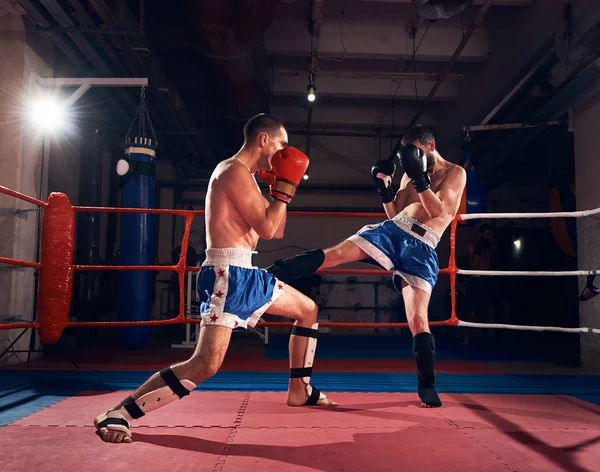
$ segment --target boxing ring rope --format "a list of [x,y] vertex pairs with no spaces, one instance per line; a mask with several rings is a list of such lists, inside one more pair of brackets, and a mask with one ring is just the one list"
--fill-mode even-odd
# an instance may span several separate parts
[[[161,326],[175,324],[200,324],[200,320],[185,317],[184,280],[186,272],[199,271],[200,267],[185,265],[190,232],[193,218],[204,214],[205,210],[151,209],[72,206],[65,194],[52,192],[47,203],[25,195],[0,185],[0,192],[36,205],[44,209],[42,225],[42,257],[40,262],[32,262],[0,257],[0,262],[39,270],[38,312],[36,322],[0,324],[0,329],[34,328],[39,331],[41,341],[46,344],[56,343],[65,328],[86,327]],[[119,213],[137,213],[182,216],[186,220],[179,261],[174,265],[120,266],[94,265],[73,265],[75,220],[74,214],[82,212]],[[70,322],[68,319],[74,272],[93,271],[137,270],[170,271],[177,273],[179,290],[179,312],[176,317],[164,320],[97,322]],[[574,212],[536,213],[494,213],[457,215],[450,225],[450,254],[448,266],[440,269],[439,273],[448,274],[450,279],[451,305],[451,316],[447,320],[430,322],[430,326],[460,326],[539,331],[584,332],[600,334],[600,329],[590,328],[570,328],[462,322],[456,315],[456,274],[467,275],[536,276],[567,276],[596,274],[600,271],[476,271],[460,269],[456,266],[456,234],[458,222],[462,220],[490,218],[532,218],[579,217],[600,214],[600,208],[591,210]],[[387,218],[386,213],[353,212],[329,212],[289,211],[288,216],[380,218]],[[319,322],[321,327],[367,328],[372,327],[408,327],[406,322],[375,323],[371,322]],[[390,271],[379,269],[325,269],[316,272],[320,274],[351,275],[388,275]],[[293,322],[271,322],[261,321],[256,326],[267,327],[293,326]]]

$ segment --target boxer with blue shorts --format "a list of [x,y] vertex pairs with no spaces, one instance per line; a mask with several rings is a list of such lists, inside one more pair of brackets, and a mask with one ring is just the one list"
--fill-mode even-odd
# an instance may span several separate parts
[[257,253],[248,249],[238,248],[211,248],[206,251],[207,256],[201,267],[198,277],[197,288],[200,300],[201,326],[224,326],[234,329],[239,327],[243,328],[254,327],[260,318],[272,303],[280,297],[285,284],[269,273],[252,265],[252,255]]
[[370,256],[374,261],[384,269],[393,271],[393,281],[396,289],[401,292],[401,285],[400,278],[410,285],[420,289],[431,295],[432,290],[436,283],[439,269],[438,257],[435,249],[439,241],[439,236],[430,228],[411,217],[397,214],[393,219],[377,224],[366,225],[348,239]]
[[[244,127],[244,145],[235,155],[218,163],[209,180],[205,201],[206,258],[198,274],[197,289],[201,304],[201,328],[197,337],[195,350],[188,359],[166,367],[148,378],[143,384],[117,405],[101,413],[93,419],[96,433],[106,443],[132,443],[130,423],[157,409],[187,397],[197,386],[217,373],[225,357],[234,328],[254,327],[264,313],[294,319],[289,342],[289,375],[286,404],[293,407],[304,406],[333,407],[338,404],[311,384],[317,341],[319,336],[318,307],[311,299],[292,287],[284,284],[275,276],[252,265],[252,256],[260,239],[283,239],[286,223],[287,205],[292,201],[309,165],[308,156],[298,149],[288,145],[288,134],[282,122],[271,115],[260,114],[251,118]],[[270,199],[264,197],[256,180],[257,173],[268,186]],[[185,262],[182,254],[179,261]]]
[[[281,280],[291,285],[294,280],[320,270],[358,261],[375,264],[393,273],[393,282],[396,289],[402,293],[407,321],[413,338],[412,347],[417,369],[417,390],[423,407],[441,407],[442,403],[435,387],[435,341],[428,324],[429,303],[432,291],[437,281],[439,266],[436,250],[440,238],[457,214],[466,183],[466,174],[463,168],[444,159],[436,149],[435,138],[431,131],[417,125],[404,135],[399,152],[387,159],[378,159],[371,168],[371,176],[381,200],[388,220],[364,226],[357,232],[337,245],[323,249],[313,249],[274,263],[266,269]],[[398,191],[394,190],[393,179],[396,169],[393,159],[397,156],[404,171]]]

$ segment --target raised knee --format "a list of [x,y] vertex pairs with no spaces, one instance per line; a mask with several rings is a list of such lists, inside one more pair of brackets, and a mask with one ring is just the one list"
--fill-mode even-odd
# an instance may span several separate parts
[[318,318],[318,306],[311,299],[311,303],[308,312],[308,321],[312,323],[316,323]]
[[302,307],[302,312],[301,317],[297,320],[307,325],[311,325],[317,322],[318,314],[318,307],[313,300],[309,299],[305,302],[305,306]]

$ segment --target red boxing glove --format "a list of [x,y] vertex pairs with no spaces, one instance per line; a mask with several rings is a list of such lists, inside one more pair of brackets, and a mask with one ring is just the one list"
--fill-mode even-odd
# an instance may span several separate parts
[[266,171],[260,170],[258,171],[259,175],[265,184],[267,184],[270,188],[275,182],[275,173],[271,171]]
[[275,181],[270,188],[270,193],[271,197],[282,201],[287,204],[291,201],[296,192],[298,185],[305,174],[309,164],[309,159],[304,153],[296,148],[288,146],[275,153],[271,161],[272,167],[272,171],[275,175]]

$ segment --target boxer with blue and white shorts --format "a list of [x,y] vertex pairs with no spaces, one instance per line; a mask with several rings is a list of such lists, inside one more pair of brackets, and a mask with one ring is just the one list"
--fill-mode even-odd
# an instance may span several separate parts
[[211,248],[206,251],[206,258],[202,265],[198,276],[197,289],[200,300],[201,326],[225,326],[233,329],[240,328],[254,327],[261,317],[272,303],[280,296],[284,288],[285,284],[269,273],[252,265],[252,255],[257,253],[248,249],[238,248]]
[[439,241],[439,237],[432,229],[413,218],[399,214],[392,219],[379,223],[364,226],[358,232],[347,239],[356,245],[367,254],[379,265],[384,269],[393,271],[393,280],[396,290],[401,291],[401,278],[408,284],[424,291],[430,295],[437,280],[439,268],[438,258],[435,249]]

